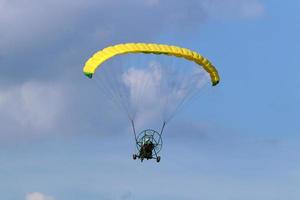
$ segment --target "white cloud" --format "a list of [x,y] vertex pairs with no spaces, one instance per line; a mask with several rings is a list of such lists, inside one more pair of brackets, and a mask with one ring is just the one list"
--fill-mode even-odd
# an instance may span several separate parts
[[20,85],[15,86],[8,88],[0,89],[0,110],[1,112],[0,117],[5,119],[1,121],[1,129],[3,130],[11,125],[8,124],[14,124],[14,128],[18,128],[24,131],[24,129],[29,130],[46,130],[52,128],[59,119],[59,118],[64,106],[64,89],[56,84],[30,81]]
[[145,122],[153,121],[156,118],[160,117],[159,120],[163,116],[160,116],[162,109],[162,101],[159,102],[159,99],[162,99],[160,88],[162,76],[162,72],[160,67],[157,63],[152,63],[148,68],[146,67],[142,69],[130,68],[124,72],[122,78],[130,96],[129,97],[129,103],[137,113],[138,116],[135,118],[139,121],[135,122],[140,125],[138,126],[143,126]]
[[158,61],[153,61],[149,62],[149,66],[144,68],[130,68],[124,72],[122,78],[127,89],[128,89],[129,98],[129,104],[133,106],[137,113],[138,125],[143,126],[145,122],[157,121],[161,122],[165,120],[169,120],[184,100],[202,88],[210,81],[208,74],[196,65],[192,63],[184,62],[185,64],[181,63],[177,65],[172,65],[172,58],[170,58],[169,62],[163,64]]
[[28,193],[26,196],[26,200],[54,200],[54,198],[50,196],[48,196],[42,193],[38,192],[30,192],[32,193]]

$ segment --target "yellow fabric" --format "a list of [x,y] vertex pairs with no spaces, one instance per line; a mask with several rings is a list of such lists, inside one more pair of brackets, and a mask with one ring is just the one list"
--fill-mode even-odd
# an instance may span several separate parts
[[88,59],[84,66],[83,71],[90,79],[100,65],[107,60],[117,55],[131,53],[145,53],[162,54],[184,58],[193,61],[204,68],[210,75],[212,84],[213,86],[218,84],[220,79],[216,68],[212,65],[210,61],[202,56],[196,52],[188,49],[175,46],[171,46],[162,44],[146,43],[125,43],[107,47],[102,50],[95,53],[92,57]]

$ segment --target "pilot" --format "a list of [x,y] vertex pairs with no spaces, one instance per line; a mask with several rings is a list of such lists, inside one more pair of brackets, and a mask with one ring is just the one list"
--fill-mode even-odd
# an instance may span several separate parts
[[152,159],[152,152],[154,148],[154,144],[150,140],[148,137],[144,142],[144,143],[141,148],[140,151],[140,155],[141,159],[146,158],[148,161],[148,159]]

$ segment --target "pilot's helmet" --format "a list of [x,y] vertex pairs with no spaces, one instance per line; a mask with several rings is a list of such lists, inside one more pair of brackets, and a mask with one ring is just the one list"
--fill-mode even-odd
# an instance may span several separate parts
[[149,137],[145,137],[147,138],[144,138],[144,144],[149,144],[151,141]]

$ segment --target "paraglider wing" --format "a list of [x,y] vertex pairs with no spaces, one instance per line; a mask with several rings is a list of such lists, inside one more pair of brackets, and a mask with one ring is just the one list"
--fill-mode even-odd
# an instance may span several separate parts
[[205,58],[201,55],[194,51],[176,46],[164,45],[165,44],[139,43],[125,43],[107,47],[102,50],[95,53],[85,64],[83,71],[87,77],[91,78],[95,72],[101,65],[103,63],[107,60],[117,55],[132,53],[143,53],[162,54],[179,57],[189,60],[193,61],[204,68],[204,69],[210,76],[213,87],[218,84],[220,79],[218,73],[216,69],[209,60]]

